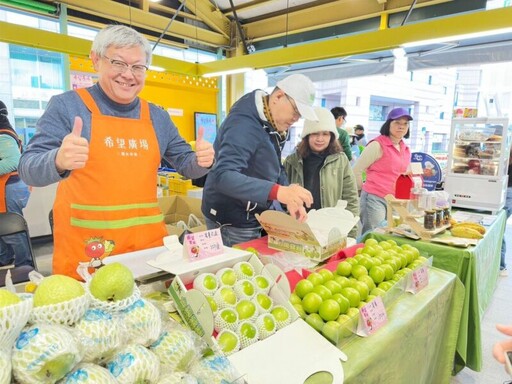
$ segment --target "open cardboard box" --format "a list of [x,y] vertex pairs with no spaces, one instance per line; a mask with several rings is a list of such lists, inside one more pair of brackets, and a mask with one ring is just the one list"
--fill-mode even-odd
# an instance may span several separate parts
[[[275,304],[286,305],[292,316],[292,322],[269,337],[255,343],[228,357],[237,370],[249,384],[266,384],[270,383],[291,384],[304,383],[312,374],[326,373],[333,378],[333,383],[343,383],[343,372],[341,361],[347,360],[345,354],[331,344],[321,335],[302,320],[289,302],[290,286],[283,272],[273,264],[264,266],[256,256],[249,252],[225,247],[228,254],[200,261],[200,265],[181,258],[182,264],[176,259],[172,262],[164,264],[161,257],[158,265],[165,270],[176,275],[170,287],[169,292],[181,316],[190,327],[216,350],[220,350],[216,345],[214,337],[214,316],[205,296],[199,290],[191,288],[194,278],[200,274],[209,272],[214,273],[225,267],[231,267],[239,261],[247,261],[252,264],[257,274],[264,274],[276,282],[269,293]],[[314,355],[322,358],[312,358],[311,351],[315,351]]]
[[256,214],[257,219],[268,234],[268,247],[300,254],[319,262],[328,258],[347,246],[347,235],[357,223],[360,217],[354,217],[351,212],[345,210],[346,202],[339,200],[339,204],[335,207],[312,210],[308,213],[308,222],[301,223],[286,213],[272,210],[264,211],[261,215]]
[[190,215],[193,214],[201,221],[201,225],[189,228],[190,232],[199,232],[207,230],[205,223],[204,217],[201,210],[201,200],[196,198],[185,196],[176,195],[172,196],[166,196],[158,199],[158,203],[164,216],[164,221],[169,235],[173,235],[180,236],[185,230],[176,226],[177,222],[182,221],[188,224]]

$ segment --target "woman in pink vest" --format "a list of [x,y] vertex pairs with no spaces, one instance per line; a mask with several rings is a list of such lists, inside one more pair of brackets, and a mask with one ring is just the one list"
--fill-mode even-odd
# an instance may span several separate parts
[[[362,227],[362,233],[375,229],[386,219],[386,205],[385,196],[389,194],[395,195],[395,182],[399,176],[408,172],[411,158],[410,150],[402,138],[409,138],[409,123],[412,119],[407,109],[401,108],[395,108],[389,112],[387,119],[379,131],[381,135],[370,141],[356,163],[353,170],[357,180],[358,188],[361,192],[360,201],[360,208]],[[362,182],[362,173],[366,171],[366,181]]]

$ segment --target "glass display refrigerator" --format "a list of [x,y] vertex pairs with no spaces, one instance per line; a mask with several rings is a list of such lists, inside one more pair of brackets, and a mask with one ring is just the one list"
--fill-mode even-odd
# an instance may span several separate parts
[[457,207],[488,211],[495,213],[502,209],[505,203],[508,180],[507,176],[510,147],[510,132],[507,118],[454,118],[452,124],[448,156],[448,161],[445,178],[445,190],[449,193],[452,206]]

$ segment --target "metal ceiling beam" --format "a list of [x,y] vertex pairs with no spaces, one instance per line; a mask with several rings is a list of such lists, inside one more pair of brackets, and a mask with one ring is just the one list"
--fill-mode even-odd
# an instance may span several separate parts
[[[25,46],[67,54],[79,57],[89,57],[91,46],[91,41],[79,38],[61,34],[23,26],[18,26],[13,24],[0,21],[0,41]],[[197,64],[155,55],[153,55],[152,64],[163,68],[170,72],[195,76],[197,72]]]
[[227,38],[229,37],[229,30],[230,20],[216,7],[208,0],[178,0],[182,3],[185,3],[186,8],[198,16],[201,21],[207,25],[212,29],[220,33]]
[[[338,0],[308,8],[290,12],[252,22],[249,21],[243,24],[248,39],[253,42],[263,41],[269,39],[323,28],[376,17],[380,17],[384,13],[394,13],[407,11],[410,8],[411,0],[390,0],[384,5],[376,2]],[[454,0],[418,0],[415,7],[418,8],[449,2]]]
[[405,43],[465,34],[487,31],[512,27],[512,7],[479,11],[430,20],[394,28],[363,33],[316,42],[263,52],[257,52],[252,54],[208,63],[200,64],[198,74],[203,75],[209,73],[248,67],[257,69],[274,67],[341,57],[389,50],[399,47]]
[[[168,23],[169,18],[155,14],[145,12],[139,9],[112,1],[106,0],[82,1],[84,0],[60,0],[61,3],[68,5],[68,8],[91,14],[126,24],[135,26],[158,32],[164,30]],[[227,37],[222,34],[175,20],[167,34],[183,39],[187,39],[200,42],[203,44],[214,47],[225,46],[229,46],[229,41]]]

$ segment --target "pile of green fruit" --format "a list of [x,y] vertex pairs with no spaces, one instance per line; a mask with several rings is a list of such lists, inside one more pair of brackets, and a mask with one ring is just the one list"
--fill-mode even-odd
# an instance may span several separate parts
[[313,272],[297,283],[293,292],[290,297],[290,301],[301,317],[309,324],[333,343],[337,345],[345,338],[353,334],[357,327],[359,309],[377,297],[382,296],[396,283],[411,271],[421,266],[427,259],[419,254],[419,250],[410,245],[406,244],[399,247],[393,239],[379,242],[374,239],[367,239],[362,248],[358,248],[354,257],[348,258],[338,263],[334,272],[324,268]]
[[[38,285],[29,285],[30,293],[17,294],[0,288],[0,384],[14,383],[19,384],[51,384],[55,383],[112,384],[186,382],[202,384],[229,381],[235,376],[234,370],[227,359],[217,355],[205,355],[209,349],[192,331],[164,317],[165,313],[145,298],[141,298],[132,273],[127,267],[119,263],[111,263],[99,269],[86,285],[65,275],[54,275],[42,278]],[[29,304],[26,316],[16,316]]]

